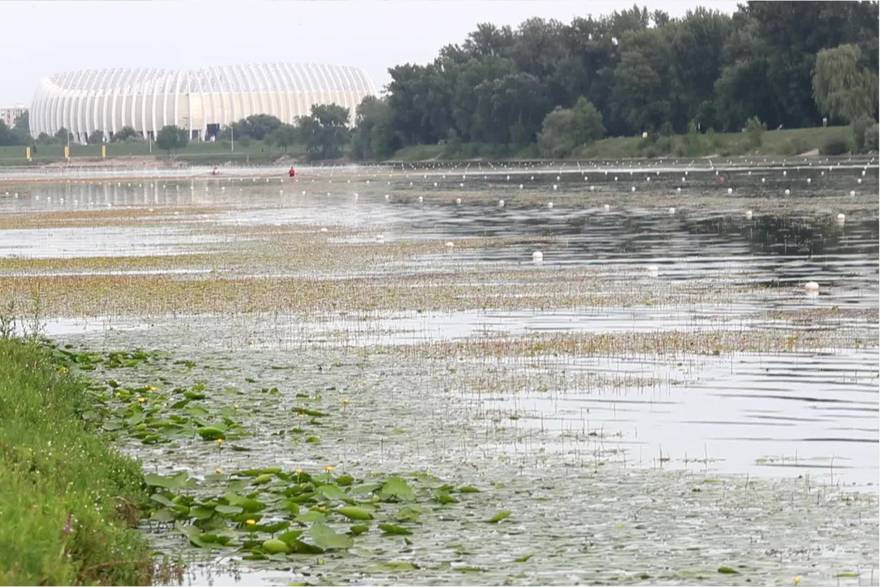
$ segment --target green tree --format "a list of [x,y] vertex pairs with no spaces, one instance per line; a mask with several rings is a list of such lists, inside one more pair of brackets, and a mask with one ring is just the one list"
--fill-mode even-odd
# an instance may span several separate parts
[[269,143],[281,147],[284,152],[286,152],[289,146],[295,144],[298,140],[299,137],[297,128],[293,125],[282,123],[271,132],[266,138]]
[[327,104],[325,105],[313,105],[309,116],[299,117],[298,126],[299,134],[305,142],[308,155],[313,159],[332,159],[339,158],[342,154],[342,150],[349,138],[349,131],[347,127],[349,116],[348,109],[336,104]]
[[70,137],[70,131],[64,127],[62,127],[55,133],[54,137],[55,141],[61,143],[66,144]]
[[872,117],[876,114],[877,106],[878,76],[875,72],[859,66],[862,51],[854,44],[844,44],[832,49],[824,49],[818,53],[813,78],[813,94],[820,111],[834,119],[839,119],[849,123],[864,115]]
[[398,147],[398,141],[392,126],[391,111],[387,100],[373,96],[366,96],[356,108],[355,127],[352,133],[352,155],[358,159],[381,159],[389,157]]
[[236,129],[236,137],[242,137],[247,136],[257,140],[263,140],[271,133],[277,129],[282,123],[277,117],[265,114],[256,114],[240,120]]
[[539,149],[543,156],[558,158],[568,156],[578,147],[592,142],[604,136],[605,131],[601,114],[586,98],[580,97],[573,108],[567,109],[557,108],[545,117],[542,125],[542,129],[538,137]]
[[188,142],[188,134],[186,130],[173,125],[167,125],[160,129],[156,137],[156,145],[170,154],[172,151],[184,148]]
[[89,135],[88,140],[88,144],[99,144],[104,142],[104,135],[103,131],[99,130],[95,130]]
[[130,126],[123,126],[120,130],[112,135],[112,141],[117,142],[132,140],[140,140],[143,136]]

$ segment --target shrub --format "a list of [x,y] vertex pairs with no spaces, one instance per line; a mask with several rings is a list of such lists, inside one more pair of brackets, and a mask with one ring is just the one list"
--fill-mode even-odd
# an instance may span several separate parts
[[840,155],[848,152],[849,148],[848,141],[843,137],[828,137],[823,143],[820,148],[820,153],[824,155]]
[[865,133],[865,149],[871,151],[878,151],[878,139],[880,139],[880,128],[876,122],[868,128]]
[[754,149],[760,148],[763,141],[763,134],[766,130],[766,126],[756,115],[747,120],[745,130],[748,137],[749,146]]
[[856,153],[865,151],[866,135],[867,130],[874,124],[874,120],[870,117],[865,116],[861,116],[852,121],[851,126],[853,134],[853,139]]
[[787,141],[784,150],[786,155],[796,155],[810,150],[810,144],[804,139],[800,137],[793,137]]

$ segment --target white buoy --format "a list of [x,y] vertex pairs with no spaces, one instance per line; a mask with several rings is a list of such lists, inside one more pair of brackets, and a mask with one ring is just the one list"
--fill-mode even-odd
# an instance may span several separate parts
[[681,188],[679,187],[676,188],[676,193],[681,193]]
[[328,232],[328,229],[326,227],[322,227],[320,230],[320,232],[324,233]]
[[418,203],[423,203],[423,196],[419,196],[418,201],[420,202]]
[[501,198],[498,202],[498,207],[504,207],[505,203],[506,202],[502,199]]
[[559,185],[555,184],[554,183],[552,187],[555,192],[558,188],[558,186]]
[[763,178],[762,176],[761,181],[762,185],[764,183],[766,183],[766,178]]
[[727,194],[730,195],[733,193],[733,188],[729,187],[727,189]]
[[862,183],[862,179],[860,178],[857,179],[857,184],[861,185]]
[[434,187],[438,187],[438,183],[436,182],[434,182],[433,185]]
[[390,194],[385,194],[384,197],[385,201],[390,200]]
[[746,218],[750,220],[753,218],[753,211],[751,210],[747,210],[745,214]]
[[820,288],[818,283],[817,282],[809,281],[811,282],[807,282],[804,286],[804,289],[809,293],[818,293]]
[[791,194],[791,190],[787,188],[784,191],[784,195],[786,195],[787,196]]
[[852,189],[849,193],[850,197],[855,196],[855,191],[853,190]]
[[787,176],[787,171],[785,170],[783,170],[783,174],[782,174],[784,177]]
[[547,203],[547,207],[550,209],[552,209],[554,205],[552,201]]
[[631,192],[635,192],[636,191],[636,187],[634,186],[631,187]]
[[445,245],[447,249],[451,249],[455,246],[453,242],[451,241],[447,241],[445,244]]
[[837,223],[840,224],[844,224],[846,220],[846,218],[845,214],[841,213],[839,213],[836,218]]
[[543,253],[540,251],[534,251],[532,255],[532,257],[533,263],[538,264],[542,264],[543,262]]
[[384,242],[384,234],[380,233],[381,234],[378,234],[376,238],[377,242]]
[[647,272],[650,276],[655,277],[659,276],[659,267],[656,265],[650,265],[646,267]]
[[674,207],[670,207],[668,211],[670,215],[674,215],[676,212],[676,208]]
[[605,203],[604,208],[606,211],[610,210],[610,205]]
[[455,202],[456,204],[457,205],[461,205],[462,201],[461,198],[456,198]]
[[807,178],[806,181],[807,184],[811,184],[812,180],[811,178]]

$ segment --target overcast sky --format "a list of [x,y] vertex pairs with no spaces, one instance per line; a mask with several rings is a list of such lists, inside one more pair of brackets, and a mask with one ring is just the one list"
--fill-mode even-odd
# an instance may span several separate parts
[[[555,0],[551,1],[370,1],[302,2],[298,1],[222,0],[167,1],[125,2],[66,2],[0,1],[0,105],[29,104],[40,77],[74,69],[117,67],[197,68],[206,65],[278,61],[325,63],[362,67],[379,90],[388,82],[387,68],[404,63],[428,63],[443,45],[462,42],[480,21],[515,26],[532,15],[569,22],[574,16],[600,15],[631,6],[633,2]],[[736,1],[656,0],[638,4],[679,16],[699,5],[731,13],[736,9]]]

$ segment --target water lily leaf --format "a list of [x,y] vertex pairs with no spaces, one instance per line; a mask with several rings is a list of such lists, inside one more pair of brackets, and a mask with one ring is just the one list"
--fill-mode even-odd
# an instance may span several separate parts
[[460,493],[478,493],[481,491],[477,488],[469,485],[465,485],[460,487],[456,490]]
[[197,432],[202,439],[208,441],[220,439],[225,439],[225,432],[221,428],[214,426],[205,426],[197,429]]
[[302,534],[302,530],[289,530],[276,537],[285,542],[289,546],[293,544],[298,541]]
[[244,510],[242,507],[233,505],[217,505],[214,509],[216,512],[225,515],[233,515],[242,513]]
[[322,522],[326,520],[326,515],[320,511],[310,510],[310,511],[297,515],[295,520],[303,523]]
[[205,520],[210,518],[214,513],[214,508],[211,508],[203,506],[196,506],[190,508],[189,512],[189,516],[198,520]]
[[304,554],[321,554],[325,550],[313,544],[309,544],[299,540],[294,540],[289,544],[291,553]]
[[262,549],[271,555],[274,554],[287,554],[290,550],[289,545],[285,542],[276,538],[265,540],[262,544]]
[[497,523],[511,516],[511,512],[506,510],[501,510],[494,515],[485,522],[490,523]]
[[409,529],[393,524],[387,523],[383,523],[378,526],[383,533],[391,535],[411,535],[412,533]]
[[533,555],[533,553],[529,553],[524,555],[523,555],[515,559],[514,558],[514,562],[521,563],[527,562]]
[[169,509],[165,508],[161,508],[152,512],[150,516],[151,519],[160,522],[170,522],[176,520],[176,514]]
[[348,496],[340,488],[334,485],[321,485],[316,489],[316,493],[320,494],[324,499],[331,500],[343,500]]
[[309,534],[314,542],[317,546],[326,550],[335,549],[345,549],[349,548],[353,545],[353,541],[351,537],[347,535],[338,533],[327,525],[321,522],[315,522],[309,529]]
[[443,505],[453,503],[457,503],[459,500],[447,493],[443,492],[437,492],[434,497],[435,501]]
[[345,506],[337,509],[336,511],[342,515],[352,520],[369,520],[374,518],[371,512],[363,508],[355,506]]
[[328,414],[319,411],[301,407],[296,407],[292,409],[294,413],[295,413],[312,417],[324,417]]
[[419,506],[413,505],[408,505],[402,507],[398,512],[396,518],[398,521],[411,522],[417,522],[423,511]]
[[173,490],[180,489],[190,486],[192,482],[189,477],[185,472],[181,471],[172,476],[163,476],[151,474],[147,474],[143,477],[147,485],[156,487],[160,487]]
[[225,497],[229,504],[242,507],[244,512],[257,512],[265,509],[266,504],[254,498],[240,496],[236,494],[226,494]]
[[389,571],[396,572],[415,570],[419,569],[419,566],[409,561],[386,561],[379,564],[381,568]]
[[366,524],[355,524],[350,527],[349,533],[353,536],[357,536],[363,534],[369,530],[369,526]]
[[727,566],[720,566],[717,570],[718,573],[723,574],[739,574],[739,571],[738,571],[731,567]]
[[290,526],[290,522],[286,520],[281,520],[272,523],[266,524],[262,524],[258,526],[258,530],[268,533],[273,534],[289,527]]
[[399,477],[389,477],[382,486],[380,492],[380,497],[384,500],[390,500],[411,501],[415,500],[415,495],[412,489],[405,480]]

